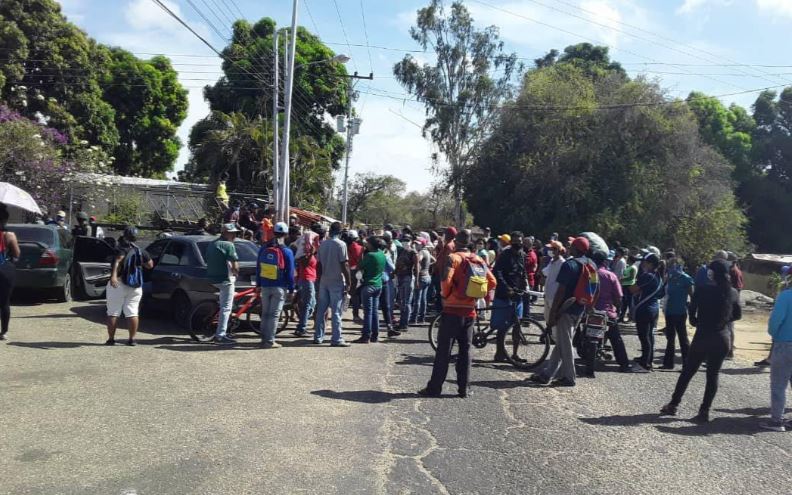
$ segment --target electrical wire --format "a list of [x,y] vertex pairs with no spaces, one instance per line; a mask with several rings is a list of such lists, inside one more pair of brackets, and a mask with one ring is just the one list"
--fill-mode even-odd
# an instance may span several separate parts
[[314,30],[316,34],[319,38],[321,38],[321,34],[319,33],[319,29],[317,24],[313,16],[310,8],[308,4],[308,0],[303,0],[303,4],[305,8],[311,22],[314,28]]
[[[333,2],[338,18],[346,44],[350,51],[349,57],[351,55],[352,47],[351,47],[343,21],[343,19],[338,5],[337,0],[333,0]],[[358,66],[357,68],[356,62],[353,57],[352,62],[356,72],[358,71]]]

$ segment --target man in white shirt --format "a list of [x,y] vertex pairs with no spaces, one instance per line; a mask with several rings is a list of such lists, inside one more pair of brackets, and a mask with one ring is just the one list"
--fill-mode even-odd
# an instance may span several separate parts
[[[549,314],[553,304],[553,299],[558,287],[557,277],[562,265],[566,261],[563,256],[565,249],[562,243],[556,240],[552,240],[547,246],[551,259],[542,271],[545,278],[544,297],[544,313],[545,323],[549,318]],[[551,329],[547,328],[548,332]]]

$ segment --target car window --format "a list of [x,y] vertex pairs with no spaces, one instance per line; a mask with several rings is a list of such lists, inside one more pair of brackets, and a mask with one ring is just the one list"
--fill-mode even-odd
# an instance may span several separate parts
[[20,243],[25,242],[39,242],[49,247],[53,246],[55,243],[55,229],[45,227],[27,226],[20,226],[8,225],[7,230],[15,233]]
[[161,256],[159,262],[160,265],[181,265],[181,258],[183,257],[185,249],[185,244],[178,242],[171,242],[164,251]]
[[114,255],[114,248],[107,242],[103,239],[99,239],[83,236],[74,239],[75,244],[74,249],[75,250],[74,257],[75,261],[90,263],[97,263],[112,262]]
[[63,229],[58,229],[57,232],[60,242],[60,247],[64,249],[72,249],[73,245],[73,238],[67,230]]
[[146,251],[153,260],[159,260],[166,245],[169,241],[165,240],[163,241],[158,241],[151,244],[145,249]]
[[[257,262],[258,250],[255,244],[249,241],[239,240],[234,243],[237,253],[240,262]],[[198,242],[197,245],[203,259],[205,260],[207,248],[211,241]]]

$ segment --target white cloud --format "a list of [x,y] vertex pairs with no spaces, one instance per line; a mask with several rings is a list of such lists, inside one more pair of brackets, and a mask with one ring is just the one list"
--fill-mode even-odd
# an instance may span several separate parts
[[706,6],[726,6],[731,5],[733,0],[684,0],[683,4],[676,9],[676,13],[682,15],[688,15],[693,13]]
[[[141,30],[156,29],[170,29],[179,28],[183,29],[179,24],[160,7],[150,0],[134,0],[127,5],[124,12],[127,22],[135,29]],[[182,17],[179,6],[168,0],[163,0],[163,3],[177,15]]]
[[760,11],[767,14],[778,15],[792,18],[792,0],[756,0],[756,4]]

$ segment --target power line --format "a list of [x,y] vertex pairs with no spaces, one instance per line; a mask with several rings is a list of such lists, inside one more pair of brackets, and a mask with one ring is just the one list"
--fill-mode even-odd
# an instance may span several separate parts
[[367,52],[370,65],[370,73],[373,73],[373,63],[371,54],[371,50],[369,47],[370,43],[369,42],[369,38],[367,30],[367,25],[366,21],[364,5],[363,4],[363,0],[360,0],[360,8],[362,20],[365,39],[366,40]]
[[[206,23],[218,36],[221,39],[226,39],[224,34],[220,32],[213,22],[196,6],[192,0],[186,0],[192,8]],[[158,4],[162,3],[158,0],[153,0]]]
[[[350,51],[352,50],[343,21],[343,19],[338,5],[337,0],[333,0],[333,1],[338,18],[346,44]],[[356,72],[358,68],[356,62],[353,57],[352,61]],[[348,55],[351,56],[351,53]]]
[[313,16],[309,6],[307,0],[303,0],[303,4],[305,8],[311,22],[314,28],[314,30],[318,37],[321,38],[321,34],[319,33],[319,29],[317,24]]
[[[492,4],[481,0],[469,0],[469,1],[483,5],[491,9],[517,17],[549,28],[599,45],[608,45],[600,41],[553,25],[498,6]],[[655,60],[627,49],[615,47],[620,51],[630,54],[639,58],[655,62]],[[737,85],[710,77],[706,77],[720,84],[725,84],[743,90],[747,89]]]

